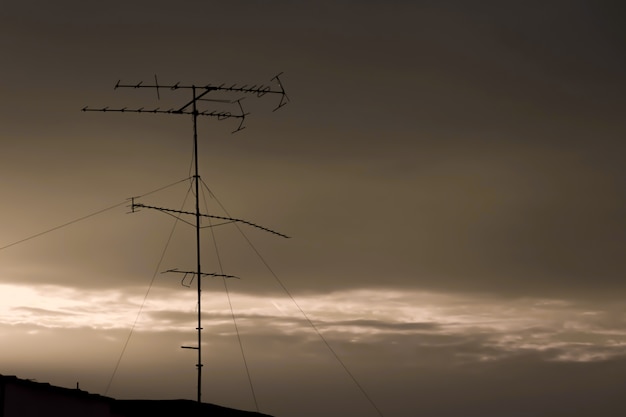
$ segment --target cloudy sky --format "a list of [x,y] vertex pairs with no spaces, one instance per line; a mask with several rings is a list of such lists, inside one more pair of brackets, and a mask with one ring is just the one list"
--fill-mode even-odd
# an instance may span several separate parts
[[[179,347],[195,344],[196,294],[178,274],[162,274],[166,269],[195,269],[195,230],[190,226],[154,209],[128,214],[127,197],[140,196],[139,203],[175,209],[191,208],[192,123],[188,116],[81,112],[82,107],[177,107],[189,101],[188,92],[160,90],[112,89],[117,81],[174,84],[267,84],[279,72],[291,102],[276,112],[277,97],[245,97],[246,129],[233,135],[239,121],[201,118],[198,127],[203,212],[244,219],[291,236],[288,240],[241,224],[202,229],[203,271],[235,275],[241,279],[203,278],[203,401],[284,417],[341,416],[624,416],[623,385],[626,372],[625,152],[626,40],[620,2],[571,0],[527,1],[228,1],[5,1],[0,8],[0,336],[0,373],[70,387],[119,398],[196,398],[195,353]],[[217,110],[237,111],[225,103],[206,103]],[[215,94],[216,99],[242,98]]]

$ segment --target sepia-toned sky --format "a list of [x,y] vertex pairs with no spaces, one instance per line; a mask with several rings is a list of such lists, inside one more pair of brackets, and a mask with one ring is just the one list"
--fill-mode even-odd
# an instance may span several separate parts
[[[621,2],[584,0],[508,1],[419,0],[411,1],[116,1],[4,2],[0,14],[0,373],[84,390],[117,398],[196,398],[196,353],[179,347],[196,344],[196,292],[189,278],[163,271],[195,269],[195,228],[162,212],[145,208],[130,214],[129,201],[178,210],[193,210],[192,119],[183,115],[81,112],[82,107],[175,108],[190,101],[189,91],[134,89],[114,89],[116,81],[191,85],[270,85],[278,72],[291,102],[275,112],[280,97],[245,95],[246,129],[231,135],[239,121],[200,117],[198,127],[202,212],[243,219],[290,236],[288,240],[252,227],[204,221],[202,231],[203,271],[234,275],[240,279],[203,278],[203,401],[284,417],[343,416],[430,417],[615,416],[626,414],[622,388],[626,369],[626,171],[625,156],[626,39]],[[209,110],[237,112],[236,104],[203,103]],[[209,94],[210,99],[235,100],[244,95]]]

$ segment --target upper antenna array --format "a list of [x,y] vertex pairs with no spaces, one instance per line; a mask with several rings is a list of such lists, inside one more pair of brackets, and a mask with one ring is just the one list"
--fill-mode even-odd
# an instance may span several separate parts
[[[135,84],[123,84],[120,79],[113,89],[123,88],[142,89],[155,89],[157,96],[160,100],[160,90],[192,90],[192,99],[181,107],[164,109],[158,107],[154,108],[111,108],[107,107],[97,108],[84,107],[81,111],[113,112],[183,114],[189,115],[214,117],[220,120],[233,118],[240,119],[240,123],[233,133],[244,129],[245,118],[249,113],[245,112],[241,103],[242,98],[231,100],[208,99],[204,97],[211,92],[235,92],[247,94],[254,94],[260,97],[269,94],[280,96],[278,104],[272,111],[275,111],[287,104],[289,100],[280,78],[281,72],[271,79],[275,86],[255,84],[251,86],[247,84],[243,85],[236,84],[228,85],[224,83],[217,85],[210,84],[202,85],[186,85],[179,83],[170,85],[159,84],[156,74],[154,78],[154,84],[145,84],[141,81]],[[206,110],[200,110],[197,105],[201,102],[217,102],[237,104],[240,112],[234,114],[228,111]]]

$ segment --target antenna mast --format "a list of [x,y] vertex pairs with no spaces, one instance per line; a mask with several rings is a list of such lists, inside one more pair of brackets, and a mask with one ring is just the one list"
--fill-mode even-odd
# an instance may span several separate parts
[[[96,108],[84,107],[82,111],[165,114],[180,115],[191,115],[193,123],[193,142],[195,171],[193,176],[195,189],[195,212],[189,212],[168,209],[136,203],[134,198],[131,199],[131,209],[133,213],[136,208],[148,208],[166,212],[191,215],[195,216],[196,244],[196,258],[197,262],[195,271],[181,271],[177,269],[172,269],[164,272],[180,273],[184,274],[182,285],[186,276],[191,275],[196,277],[197,301],[197,346],[181,346],[181,348],[197,350],[197,402],[201,403],[202,385],[202,312],[201,307],[202,277],[209,276],[216,276],[226,278],[237,278],[231,275],[202,272],[201,264],[200,223],[202,217],[216,218],[246,224],[286,238],[287,236],[272,230],[244,220],[227,217],[210,215],[201,213],[199,202],[199,185],[200,181],[198,155],[197,120],[199,116],[213,117],[219,120],[232,119],[239,119],[239,126],[231,133],[235,133],[245,128],[244,123],[246,117],[249,113],[244,112],[240,99],[232,100],[216,100],[205,98],[210,92],[236,93],[251,94],[261,97],[268,94],[279,96],[280,100],[273,112],[287,104],[289,100],[281,81],[280,73],[270,80],[276,83],[275,87],[263,85],[241,85],[235,84],[228,86],[224,84],[216,85],[208,84],[201,86],[193,84],[189,85],[182,85],[178,83],[170,85],[159,85],[156,74],[154,78],[154,84],[145,84],[141,82],[134,84],[124,84],[118,81],[114,88],[155,89],[158,100],[162,89],[191,91],[191,100],[180,107],[163,110],[158,107],[150,109],[140,108]],[[205,102],[217,102],[237,104],[239,113],[235,114],[227,111],[205,110],[198,105]]]

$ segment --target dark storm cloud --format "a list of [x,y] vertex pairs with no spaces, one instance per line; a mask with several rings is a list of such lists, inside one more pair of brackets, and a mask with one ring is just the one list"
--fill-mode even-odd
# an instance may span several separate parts
[[[300,167],[301,186],[286,187],[285,201],[294,211],[307,209],[310,229],[298,228],[299,238],[315,239],[314,230],[325,224],[326,236],[337,244],[322,260],[335,265],[336,274],[311,278],[308,282],[353,285],[355,277],[368,286],[380,281],[364,271],[374,268],[378,276],[391,276],[383,285],[411,285],[509,293],[555,294],[563,291],[579,295],[621,287],[625,203],[621,138],[625,129],[618,110],[623,107],[623,78],[622,38],[601,23],[609,5],[576,2],[536,3],[481,6],[456,4],[458,10],[429,3],[414,14],[422,24],[410,32],[389,28],[390,37],[400,45],[416,47],[394,55],[377,44],[357,43],[347,56],[333,61],[336,68],[355,58],[382,53],[383,58],[368,66],[368,75],[344,73],[334,80],[339,101],[301,92],[307,103],[315,103],[314,139],[305,140],[289,135],[272,143],[241,140],[248,150],[264,153],[270,162],[259,167],[270,178],[282,168],[272,163],[283,159],[315,157],[315,162]],[[352,38],[340,38],[339,43],[346,46],[356,39],[367,39],[365,26],[358,26]],[[386,67],[394,69],[394,78],[384,77]],[[332,77],[321,72],[320,80],[325,82]],[[353,125],[349,131],[341,128],[342,123]],[[325,250],[320,239],[314,247]],[[236,167],[243,174],[254,170]]]
[[[285,126],[272,116],[272,125],[258,118],[252,122],[266,130],[262,140],[246,131],[205,154],[229,161],[211,163],[229,173],[218,179],[232,188],[244,215],[294,232],[296,253],[280,246],[291,286],[310,290],[355,285],[385,285],[534,294],[608,292],[621,288],[625,196],[621,138],[625,130],[618,110],[622,108],[623,38],[610,3],[565,2],[512,4],[421,2],[388,6],[373,3],[332,5],[320,25],[314,25],[321,12],[276,4],[263,8],[269,29],[261,31],[248,9],[242,31],[257,32],[266,40],[276,40],[271,24],[283,22],[294,30],[278,44],[297,58],[276,60],[276,65],[288,64],[287,83],[296,105],[285,107]],[[165,123],[77,116],[110,129],[103,137],[62,142],[38,141],[34,125],[29,127],[37,165],[64,174],[48,182],[48,196],[68,195],[63,183],[75,190],[81,187],[76,169],[100,186],[102,198],[130,177],[106,172],[112,164],[132,171],[135,184],[115,193],[116,199],[136,192],[142,178],[175,165],[158,163],[160,153],[170,153],[176,144],[156,133]],[[151,25],[169,5],[158,3],[146,14],[142,5],[103,8],[102,13],[91,13],[78,3],[63,17],[85,27],[86,36],[98,40],[111,29],[129,30],[132,22],[147,24],[146,33],[157,33]],[[64,36],[62,21],[46,21],[46,6],[29,11],[15,4],[7,12],[42,30],[61,55],[82,44],[81,37]],[[86,53],[111,58],[147,47],[140,36],[124,46],[117,37]],[[133,285],[131,280],[111,263],[100,268],[88,285]],[[35,259],[66,258],[77,250],[93,263],[97,257],[84,252],[89,246],[68,243],[69,252],[43,254]],[[118,76],[146,76],[127,68],[97,79],[109,88]],[[149,140],[119,142],[113,125],[134,127],[121,136],[149,136]],[[171,28],[180,27],[189,13],[178,10],[170,15]],[[126,104],[130,96],[102,96],[102,106],[111,103],[111,97]],[[64,115],[78,93],[64,94]],[[73,167],[62,160],[70,156],[87,158]],[[53,125],[61,137],[71,123]],[[60,61],[53,61],[49,71],[65,70]],[[37,48],[14,62],[26,64]],[[140,65],[139,56],[117,60]],[[32,42],[35,32],[24,49],[46,47]],[[173,45],[162,44],[163,50],[181,54]],[[140,169],[136,163],[142,159],[151,169]],[[315,69],[307,64],[312,61],[326,62]],[[236,34],[231,40],[234,49],[241,43]],[[85,54],[68,54],[70,62]],[[35,97],[52,97],[43,89]],[[40,71],[30,62],[25,71]],[[60,276],[52,274],[47,282],[56,282]],[[21,112],[33,113],[24,102]],[[132,244],[145,248],[138,237]],[[64,273],[74,280],[80,273]],[[229,6],[220,6],[228,17]],[[227,26],[227,17],[216,27]],[[280,9],[292,19],[281,18]]]

